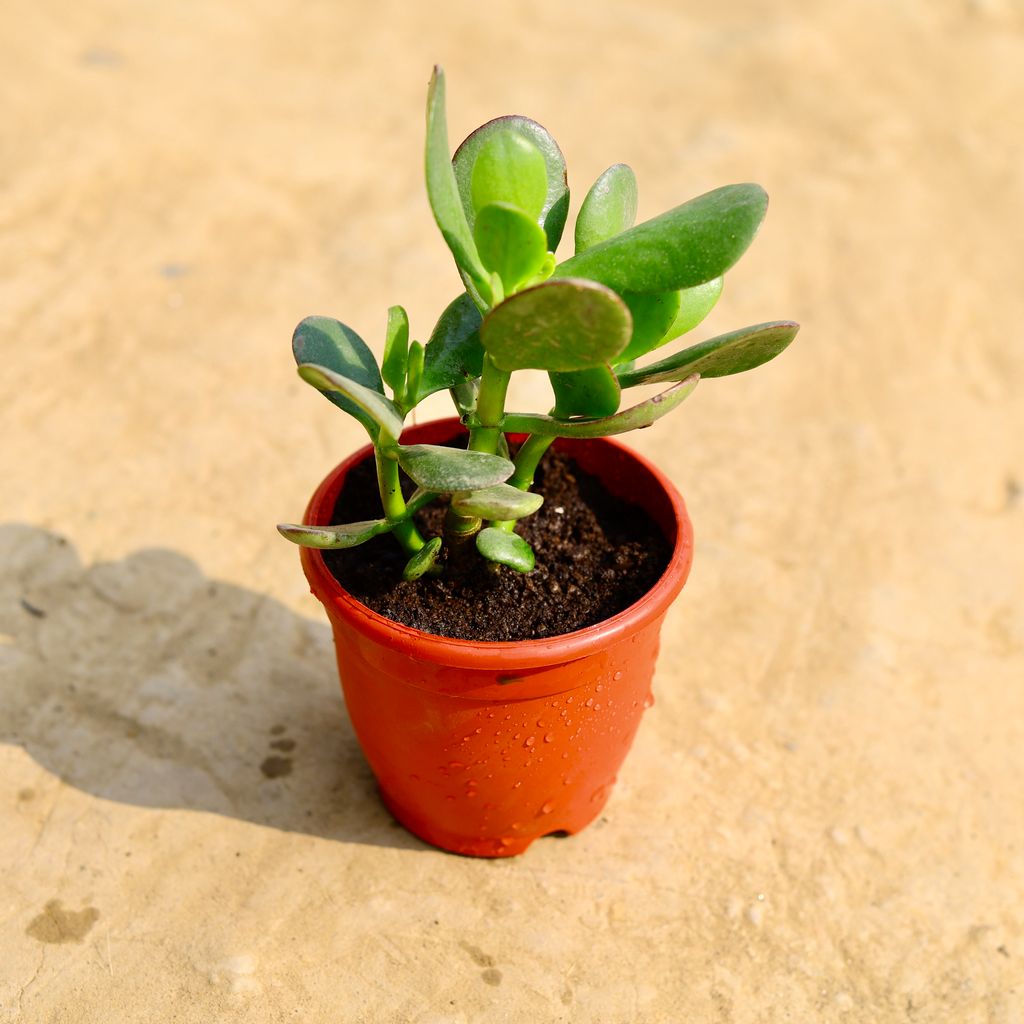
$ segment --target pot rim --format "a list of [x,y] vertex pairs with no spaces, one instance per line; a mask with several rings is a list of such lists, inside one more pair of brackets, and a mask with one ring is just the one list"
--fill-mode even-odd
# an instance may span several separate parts
[[[650,460],[614,438],[592,438],[588,443],[611,446],[636,462],[654,478],[670,502],[676,522],[676,536],[669,562],[659,579],[645,595],[618,614],[591,626],[549,638],[514,641],[477,641],[437,636],[391,620],[367,607],[345,590],[329,570],[319,549],[301,547],[301,561],[313,594],[323,601],[328,602],[368,639],[422,661],[460,668],[498,671],[512,667],[525,669],[572,661],[591,655],[616,640],[633,633],[665,613],[686,582],[693,560],[693,530],[683,499],[668,477]],[[302,521],[307,525],[327,525],[348,470],[374,454],[369,443],[348,456],[325,477],[312,495]],[[402,435],[445,426],[464,430],[458,417],[447,417],[408,427]]]

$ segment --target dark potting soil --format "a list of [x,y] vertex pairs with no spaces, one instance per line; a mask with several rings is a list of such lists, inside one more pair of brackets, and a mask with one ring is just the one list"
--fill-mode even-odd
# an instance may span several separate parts
[[[663,574],[671,555],[671,546],[648,514],[640,507],[609,495],[593,476],[580,469],[573,459],[550,449],[540,465],[534,488],[546,499],[539,512],[517,523],[517,531],[533,546],[537,566],[528,575],[473,559],[469,571],[405,582],[400,578],[407,557],[391,535],[379,536],[356,548],[324,552],[325,563],[341,585],[360,601],[383,616],[431,634],[471,640],[512,641],[550,637],[591,626],[629,607],[645,594]],[[332,524],[378,518],[382,515],[373,460],[369,460],[350,470],[335,508]],[[436,503],[418,512],[416,520],[425,536],[441,534],[446,506]]]

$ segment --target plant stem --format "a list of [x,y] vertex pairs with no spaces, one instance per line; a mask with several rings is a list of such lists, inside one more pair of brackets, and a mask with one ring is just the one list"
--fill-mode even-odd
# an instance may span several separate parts
[[[505,398],[511,374],[495,366],[489,356],[485,356],[476,404],[475,417],[477,425],[471,428],[468,449],[496,455],[502,435]],[[449,506],[444,525],[445,546],[448,550],[450,558],[463,566],[467,564],[466,552],[473,539],[482,527],[482,519],[461,515]]]
[[[392,532],[407,554],[411,556],[423,548],[425,542],[411,519],[406,517],[407,507],[401,491],[398,462],[384,454],[379,446],[375,446],[375,460],[380,494],[385,516],[390,521],[397,522]],[[382,433],[381,442],[387,440]]]
[[471,429],[468,449],[492,454],[498,451],[498,439],[503,427],[505,413],[504,409],[506,396],[511,374],[497,367],[488,354],[484,360],[476,408],[476,419],[479,425]]
[[[554,436],[530,435],[521,446],[514,460],[516,469],[508,483],[524,491],[529,490],[533,483],[535,474],[540,461],[555,439]],[[514,525],[514,521],[495,521],[492,525],[507,532],[512,532]]]

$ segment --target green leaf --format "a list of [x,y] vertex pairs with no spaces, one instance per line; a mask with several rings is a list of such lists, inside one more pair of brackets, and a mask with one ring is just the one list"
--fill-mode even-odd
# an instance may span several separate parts
[[381,370],[382,379],[391,388],[396,399],[402,397],[405,386],[409,336],[409,325],[408,316],[404,308],[396,305],[389,308],[384,351]]
[[408,401],[413,405],[417,404],[424,397],[432,391],[424,393],[423,379],[425,368],[425,348],[419,341],[413,341],[410,346],[408,354],[406,393]]
[[498,367],[507,371],[529,368],[559,371],[580,370],[611,361],[627,344],[632,327],[629,311],[615,292],[592,281],[565,279],[543,283],[517,293],[487,314],[480,329],[481,343]]
[[680,292],[680,304],[677,316],[662,340],[662,344],[672,340],[693,329],[701,323],[716,305],[723,288],[723,277],[718,277],[706,283]]
[[[310,363],[325,367],[365,387],[383,394],[381,375],[372,351],[354,330],[334,319],[320,316],[312,316],[301,321],[293,334],[292,349],[297,364]],[[335,391],[323,391],[327,398],[361,423],[375,439],[378,425],[363,410],[342,393]]]
[[473,164],[470,180],[472,206],[477,218],[486,205],[505,202],[515,207],[536,223],[543,209],[547,196],[547,169],[543,154],[531,140],[511,127],[505,127],[489,134],[482,143]]
[[463,383],[479,378],[482,372],[484,352],[479,338],[479,328],[482,321],[481,314],[468,294],[463,293],[444,310],[427,343],[422,364],[423,373],[416,391],[409,391],[417,402],[438,391],[453,388]]
[[374,520],[328,526],[314,526],[291,524],[279,524],[276,529],[287,539],[302,546],[320,549],[337,549],[355,547],[380,534],[388,532],[394,526],[385,519]]
[[448,143],[445,108],[445,83],[443,71],[439,66],[435,66],[428,91],[425,169],[428,198],[437,224],[458,266],[471,280],[484,299],[489,299],[490,289],[486,273],[480,263],[453,171]]
[[675,408],[692,393],[698,382],[699,377],[695,374],[665,391],[644,402],[611,416],[566,421],[551,417],[528,414],[508,414],[505,419],[505,430],[511,433],[522,433],[561,437],[586,438],[610,436],[649,426]]
[[799,325],[791,321],[777,321],[752,326],[718,336],[685,349],[649,366],[618,374],[621,387],[627,387],[677,380],[697,372],[702,377],[716,377],[736,374],[759,366],[774,358],[790,344],[799,330]]
[[689,201],[653,219],[640,224],[569,259],[556,268],[555,277],[580,277],[598,281],[620,292],[662,292],[697,286],[721,275],[735,263],[750,244],[765,214],[768,199],[763,189],[754,183],[725,186]]
[[438,536],[427,541],[422,548],[411,557],[404,567],[402,575],[403,580],[410,582],[419,578],[432,569],[435,565],[443,543],[442,538]]
[[513,130],[533,143],[540,151],[545,161],[547,177],[547,193],[538,220],[545,230],[548,250],[555,251],[561,236],[569,208],[569,192],[567,184],[565,160],[556,142],[542,126],[529,118],[518,115],[508,115],[492,120],[474,131],[458,148],[453,158],[453,168],[465,214],[472,229],[475,215],[472,198],[472,173],[476,158],[485,143],[494,134]]
[[638,190],[635,174],[627,164],[618,163],[603,172],[591,188],[584,200],[576,220],[575,231],[575,250],[578,254],[623,232],[633,226],[636,217],[638,201]]
[[543,497],[538,494],[521,490],[511,485],[502,483],[489,487],[468,492],[454,494],[450,505],[458,512],[466,516],[492,520],[515,520],[535,513],[543,503]]
[[680,291],[658,293],[623,293],[622,298],[630,310],[633,322],[633,332],[629,343],[615,362],[633,360],[654,349],[664,342],[666,335],[677,316],[680,306]]
[[469,450],[457,449],[434,445],[422,444],[398,447],[398,460],[401,467],[416,484],[423,488],[440,493],[475,490],[505,481],[515,471],[512,462],[496,455]]
[[515,206],[505,203],[492,203],[482,207],[478,212],[474,229],[474,236],[483,265],[490,271],[497,273],[502,283],[504,294],[508,295],[518,286],[538,273],[544,264],[547,253],[547,240],[543,229],[529,216]]
[[301,378],[319,390],[327,392],[338,392],[348,399],[377,426],[396,439],[400,436],[403,425],[402,417],[393,403],[381,394],[362,385],[325,367],[312,364],[303,364],[298,367],[298,372]]
[[559,419],[577,416],[597,417],[615,413],[620,406],[621,390],[615,374],[606,363],[584,370],[567,373],[553,372],[549,374],[556,401],[555,414]]
[[476,545],[478,552],[487,560],[505,565],[521,573],[529,573],[535,567],[535,555],[529,544],[521,537],[513,532],[490,527],[482,530],[477,534]]

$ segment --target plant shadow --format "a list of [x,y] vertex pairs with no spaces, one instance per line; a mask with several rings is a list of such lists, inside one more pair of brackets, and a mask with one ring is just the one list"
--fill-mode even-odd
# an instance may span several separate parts
[[220,814],[278,829],[348,842],[417,850],[428,848],[395,823],[378,799],[375,781],[360,751],[346,713],[337,680],[329,626],[303,618],[267,596],[209,578],[186,556],[163,549],[144,549],[118,561],[85,566],[66,539],[27,524],[0,524],[0,741],[22,746],[38,764],[70,785],[104,799],[148,808],[181,808]]

